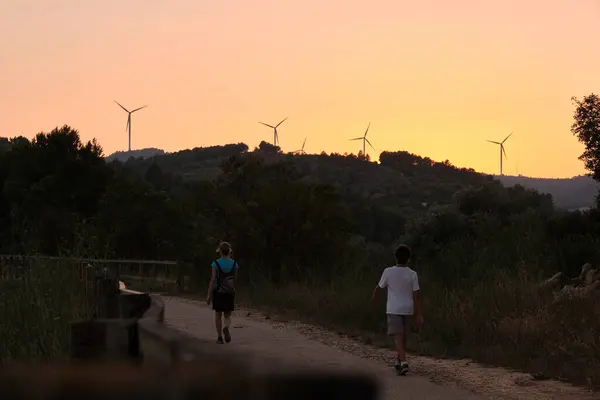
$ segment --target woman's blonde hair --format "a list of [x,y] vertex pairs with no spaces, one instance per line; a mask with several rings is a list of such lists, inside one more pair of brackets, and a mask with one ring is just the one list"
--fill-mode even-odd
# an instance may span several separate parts
[[232,248],[230,244],[230,243],[224,241],[220,243],[217,249],[217,252],[224,256],[227,256],[231,254],[232,252]]

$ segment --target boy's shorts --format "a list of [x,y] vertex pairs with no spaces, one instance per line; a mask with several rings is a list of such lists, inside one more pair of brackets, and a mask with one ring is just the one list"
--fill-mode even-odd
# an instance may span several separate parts
[[405,315],[391,314],[387,314],[387,331],[388,335],[404,334],[409,332],[409,317],[411,316]]

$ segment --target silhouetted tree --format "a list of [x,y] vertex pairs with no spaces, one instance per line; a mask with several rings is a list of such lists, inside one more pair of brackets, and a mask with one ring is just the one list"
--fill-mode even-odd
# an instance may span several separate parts
[[271,144],[264,141],[261,141],[259,145],[255,150],[256,151],[268,154],[277,154],[281,152],[281,148],[279,146],[275,146]]
[[9,139],[4,137],[0,137],[0,153],[8,151],[12,147],[11,143]]
[[575,97],[571,98],[576,107],[574,114],[574,122],[571,128],[571,131],[585,147],[583,154],[578,158],[584,162],[585,167],[596,181],[600,181],[600,97],[593,93],[580,100]]

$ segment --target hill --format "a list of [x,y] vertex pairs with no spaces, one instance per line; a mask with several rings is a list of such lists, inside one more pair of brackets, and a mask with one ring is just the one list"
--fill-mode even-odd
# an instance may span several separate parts
[[[284,159],[293,160],[299,170],[309,180],[331,184],[349,194],[356,195],[400,212],[410,209],[426,209],[432,206],[448,204],[456,192],[466,187],[497,181],[508,187],[519,186],[552,195],[555,208],[567,210],[594,207],[599,187],[592,178],[584,176],[563,179],[535,178],[520,176],[501,176],[482,174],[470,169],[455,167],[447,161],[439,162],[406,152],[383,152],[380,156],[380,163],[365,163],[360,156],[332,153],[296,155],[281,153],[271,145],[264,143],[253,151],[272,161]],[[229,157],[244,154],[250,150],[245,143],[189,149],[167,154],[160,150],[154,153],[148,151],[143,160],[136,160],[128,166],[143,174],[154,163],[165,173],[178,177],[185,181],[211,181],[219,175],[221,162]],[[130,157],[124,155],[114,159],[124,162]]]
[[[221,170],[221,163],[232,157],[242,157],[247,154],[257,155],[268,164],[284,161],[292,163],[305,180],[330,184],[347,193],[361,196],[377,203],[392,198],[398,206],[421,207],[439,205],[448,202],[455,192],[465,186],[481,184],[494,181],[492,177],[478,173],[471,169],[457,168],[446,161],[441,163],[406,152],[385,152],[381,154],[380,163],[369,162],[360,155],[331,153],[297,155],[289,153],[281,153],[270,145],[263,142],[260,147],[250,151],[247,145],[243,143],[192,149],[140,159],[132,159],[125,163],[130,168],[141,174],[145,174],[152,165],[158,166],[162,172],[187,182],[194,181],[211,181],[217,178]],[[420,189],[417,197],[413,196],[416,188]]]
[[[469,185],[476,185],[496,179],[508,188],[517,185],[543,193],[551,194],[556,209],[569,210],[595,207],[596,196],[600,187],[592,178],[585,176],[578,176],[570,178],[535,178],[523,176],[504,176],[480,174],[471,169],[454,168],[448,161],[436,162],[426,157],[422,157],[405,152],[385,152],[381,154],[379,165],[375,164],[365,165],[362,159],[356,156],[339,154],[299,155],[282,154],[265,143],[260,151],[264,156],[273,160],[293,157],[299,169],[308,179],[329,183],[350,193],[358,194],[378,204],[396,202],[397,207],[391,207],[401,210],[407,207],[420,209],[435,205],[445,204],[455,191]],[[221,162],[229,157],[249,152],[248,146],[242,143],[190,149],[171,153],[155,148],[148,148],[130,151],[118,151],[105,158],[107,162],[118,161],[124,163],[141,173],[145,173],[152,164],[156,163],[163,172],[180,178],[184,181],[212,181],[219,175]],[[11,144],[8,138],[0,137],[0,152],[10,150]],[[407,188],[422,188],[423,192],[417,194]],[[449,171],[453,171],[453,177],[447,181]],[[344,169],[344,174],[339,174],[340,168]],[[127,163],[132,156],[134,161]]]
[[500,180],[504,185],[509,186],[520,185],[526,188],[532,189],[542,193],[548,193],[552,195],[554,202],[555,208],[569,210],[594,207],[596,203],[595,199],[599,189],[598,185],[591,177],[585,176],[578,176],[571,178],[558,179],[546,178],[535,178],[520,176],[495,176],[495,178]]
[[158,155],[162,155],[165,154],[165,151],[160,149],[154,148],[146,148],[142,149],[129,151],[118,151],[106,157],[107,162],[111,162],[116,160],[122,162],[126,162],[130,157],[137,158],[142,158],[144,159]]
[[[264,142],[252,151],[243,143],[192,149],[143,159],[130,159],[124,165],[149,181],[163,181],[163,189],[172,191],[194,182],[212,182],[220,177],[223,162],[231,158],[257,157],[267,164],[283,162],[293,166],[298,179],[316,184],[328,184],[337,188],[359,222],[359,229],[369,241],[388,243],[396,239],[404,233],[406,222],[409,218],[427,214],[430,210],[453,204],[456,194],[471,187],[490,185],[499,190],[503,189],[501,183],[490,176],[478,173],[471,169],[457,168],[447,161],[438,162],[403,151],[397,152],[383,152],[380,156],[380,163],[371,162],[360,155],[331,153],[297,155],[281,153],[278,149]],[[547,197],[545,201],[549,204],[551,199]]]

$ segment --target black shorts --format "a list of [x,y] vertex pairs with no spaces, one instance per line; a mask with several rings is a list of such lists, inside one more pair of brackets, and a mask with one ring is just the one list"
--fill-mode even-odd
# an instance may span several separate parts
[[217,312],[230,312],[234,311],[235,294],[225,293],[221,293],[216,290],[213,290],[212,299],[212,309]]

